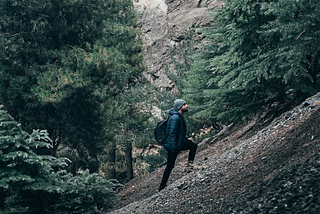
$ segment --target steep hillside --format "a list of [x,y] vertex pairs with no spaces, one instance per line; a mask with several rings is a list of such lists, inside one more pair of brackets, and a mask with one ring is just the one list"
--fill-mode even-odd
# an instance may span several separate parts
[[223,130],[219,134],[200,143],[196,161],[199,167],[191,173],[184,172],[184,167],[186,160],[186,152],[180,155],[168,183],[168,187],[159,193],[157,190],[164,168],[164,166],[147,175],[136,179],[127,184],[119,194],[119,201],[110,213],[117,214],[140,213],[138,214],[157,213],[260,213],[320,213],[320,92],[295,108],[282,114],[260,130],[252,129],[257,121],[252,121],[246,125],[233,131]]

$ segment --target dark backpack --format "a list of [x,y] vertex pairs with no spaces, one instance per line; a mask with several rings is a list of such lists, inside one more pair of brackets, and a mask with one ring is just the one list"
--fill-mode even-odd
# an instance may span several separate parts
[[165,143],[166,139],[166,129],[169,118],[165,119],[167,120],[163,120],[159,122],[158,122],[154,130],[154,135],[155,139],[159,144],[163,145]]

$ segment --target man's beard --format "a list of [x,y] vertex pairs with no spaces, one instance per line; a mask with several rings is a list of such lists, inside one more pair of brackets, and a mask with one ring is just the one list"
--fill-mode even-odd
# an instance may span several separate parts
[[182,109],[182,112],[188,112],[188,109]]

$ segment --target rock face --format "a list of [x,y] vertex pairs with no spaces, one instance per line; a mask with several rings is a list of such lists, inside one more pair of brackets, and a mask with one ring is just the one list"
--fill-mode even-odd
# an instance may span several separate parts
[[165,72],[166,69],[172,67],[172,63],[170,59],[173,49],[181,44],[185,38],[185,33],[189,30],[191,26],[199,27],[203,27],[207,25],[209,21],[207,10],[216,8],[220,6],[219,2],[215,0],[135,0],[134,3],[135,8],[139,15],[139,21],[142,32],[144,58],[147,69],[144,74],[147,80],[153,84],[158,90],[173,90],[175,87],[173,81],[169,79]]

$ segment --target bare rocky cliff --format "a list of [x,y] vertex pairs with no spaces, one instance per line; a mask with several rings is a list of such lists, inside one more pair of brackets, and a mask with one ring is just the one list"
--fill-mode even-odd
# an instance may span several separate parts
[[[219,2],[215,0],[135,0],[134,3],[135,8],[139,16],[139,21],[142,32],[144,59],[147,68],[144,74],[147,80],[153,84],[158,90],[175,90],[175,85],[168,77],[165,72],[165,70],[172,67],[172,63],[170,59],[173,49],[180,46],[185,38],[186,32],[193,26],[201,28],[206,26],[209,21],[207,10],[216,8],[220,6]],[[194,37],[195,41],[200,38]]]

